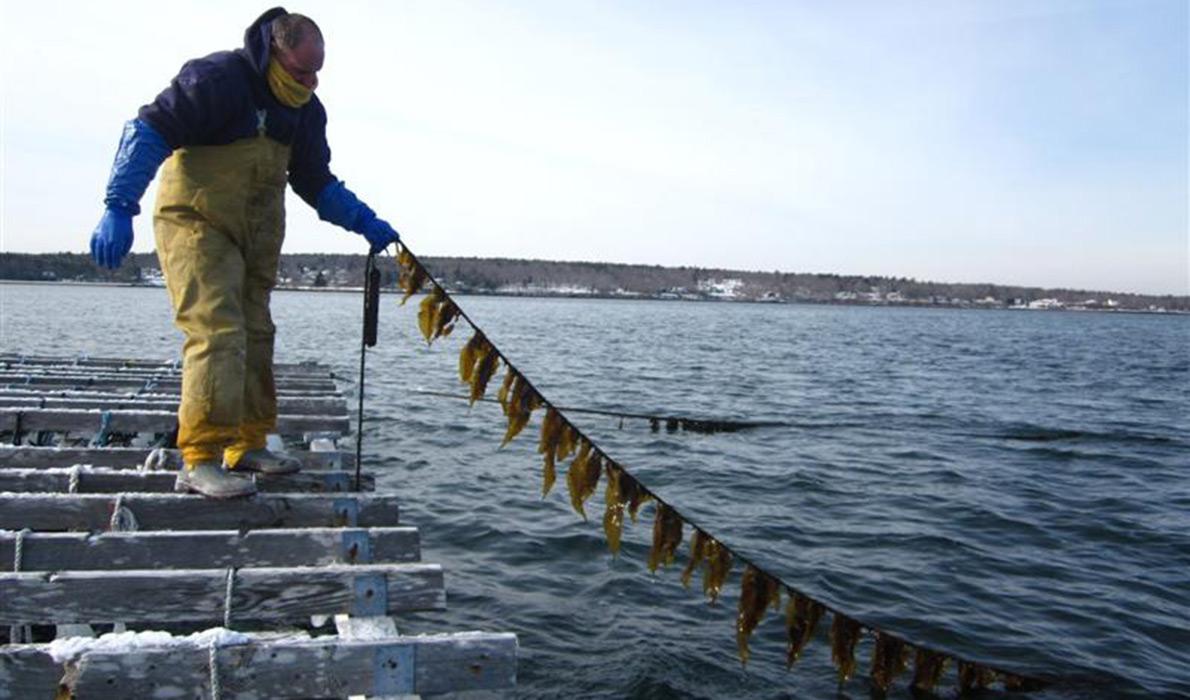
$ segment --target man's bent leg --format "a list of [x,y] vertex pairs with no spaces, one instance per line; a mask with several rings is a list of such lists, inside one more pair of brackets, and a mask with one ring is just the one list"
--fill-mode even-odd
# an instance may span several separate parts
[[182,393],[178,417],[179,425],[178,444],[188,467],[221,459],[224,448],[238,437],[243,411],[246,339],[243,305],[244,260],[240,250],[228,236],[200,219],[157,216],[155,220],[157,250],[175,313],[175,323],[184,332]]

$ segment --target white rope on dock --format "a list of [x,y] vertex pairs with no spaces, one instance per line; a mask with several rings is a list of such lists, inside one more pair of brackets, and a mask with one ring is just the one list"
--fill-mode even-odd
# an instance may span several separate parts
[[224,628],[230,630],[231,626],[230,622],[231,620],[232,602],[236,569],[233,567],[228,567],[226,574],[225,601],[224,607],[223,624]]
[[73,494],[78,493],[80,478],[81,465],[76,464],[71,466],[69,472],[68,493]]
[[[20,572],[22,567],[24,540],[27,534],[31,532],[30,528],[25,528],[17,532],[14,547],[14,551],[13,572]],[[9,629],[9,643],[14,644],[32,642],[31,628],[27,625],[21,625],[11,625]]]
[[117,494],[109,524],[109,530],[113,532],[136,532],[139,528],[139,524],[133,512],[123,504],[125,493]]
[[150,451],[146,457],[143,463],[139,466],[138,471],[144,472],[162,470],[167,463],[169,456],[165,448],[158,447]]
[[212,638],[208,648],[208,662],[210,677],[210,688],[212,700],[221,700],[222,696],[221,682],[218,669],[218,645],[217,636]]

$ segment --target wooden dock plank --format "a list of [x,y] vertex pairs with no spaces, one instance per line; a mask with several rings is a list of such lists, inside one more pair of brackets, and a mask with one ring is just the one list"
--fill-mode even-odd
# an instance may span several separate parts
[[[116,620],[134,623],[168,620],[172,622],[221,622],[224,615],[228,571],[221,569],[146,570],[33,572],[0,574],[0,625],[94,623]],[[297,621],[315,615],[346,614],[390,615],[401,612],[445,609],[445,593],[442,568],[437,564],[407,563],[403,564],[336,565],[316,567],[251,567],[235,571],[231,610],[232,623],[248,621]]]
[[[0,368],[27,367],[124,369],[143,369],[157,371],[171,371],[180,372],[183,363],[175,359],[111,358],[74,357],[34,355],[25,356],[12,353],[0,353]],[[335,373],[328,364],[314,362],[301,362],[299,363],[273,363],[274,374],[280,376],[294,374],[315,376],[321,378],[335,378]]]
[[139,530],[198,530],[350,526],[355,528],[399,525],[397,499],[392,495],[300,494],[258,494],[249,498],[218,500],[190,494],[133,494],[111,495],[76,494],[22,494],[0,493],[0,529],[18,530],[22,528],[44,531],[108,531],[117,499],[134,515]]
[[[113,373],[93,374],[88,373],[66,374],[0,371],[0,384],[13,388],[37,386],[46,387],[118,387],[167,389],[180,390],[181,379],[178,375],[160,377]],[[332,380],[304,379],[278,379],[277,384],[278,391],[317,393],[337,393],[337,384]]]
[[[249,643],[218,647],[216,654],[220,684],[225,697],[239,700],[420,694],[429,695],[446,692],[512,690],[516,683],[517,637],[511,634],[468,633],[371,640],[343,640],[336,637],[294,638],[249,633]],[[65,690],[80,698],[209,698],[211,694],[207,648],[183,640],[131,650],[103,649],[106,640],[101,638],[79,657],[68,661],[70,674],[50,656],[48,645],[19,645],[0,651],[0,697],[7,687],[12,697],[54,697],[65,674],[67,681]]]
[[[419,532],[415,527],[384,527],[380,528],[314,528],[231,531],[227,530],[182,532],[168,531],[86,533],[57,533],[29,532],[22,536],[21,571],[142,569],[242,568],[248,566],[284,567],[350,564],[415,562],[420,560]],[[0,561],[15,562],[16,532],[0,531]]]
[[[176,413],[179,401],[178,395],[157,395],[141,396],[124,393],[80,392],[50,392],[46,393],[24,390],[0,390],[0,407],[19,408],[23,409],[38,408],[88,410],[118,410],[167,411]],[[281,414],[294,415],[347,415],[348,407],[345,399],[323,398],[283,398],[278,400],[278,410]]]
[[[103,448],[14,446],[0,445],[0,468],[39,469],[61,468],[81,464],[118,469],[134,469],[140,467],[153,450],[148,448],[107,447]],[[335,451],[319,452],[295,451],[288,454],[301,460],[305,470],[354,470],[355,455],[349,452]],[[178,469],[181,464],[180,452],[176,450],[165,450],[166,460],[162,467],[166,469]]]
[[[113,410],[109,411],[66,409],[0,407],[0,431],[15,431],[18,427],[22,432],[41,431],[98,431],[105,417],[107,421],[107,429],[111,432],[133,433],[138,432],[170,432],[176,424],[178,415],[173,411]],[[350,431],[350,419],[345,415],[278,415],[276,432],[282,435],[299,435],[306,432],[334,432],[345,434]]]
[[[143,471],[89,467],[76,469],[69,468],[37,469],[14,469],[0,468],[0,492],[27,493],[37,492],[60,493],[101,493],[112,494],[128,492],[155,493],[174,493],[177,471]],[[307,471],[292,474],[265,476],[257,478],[258,491],[268,493],[343,493],[355,491],[355,475],[345,471]],[[375,476],[364,472],[360,477],[360,491],[373,491],[375,487]],[[72,479],[76,487],[71,490]]]

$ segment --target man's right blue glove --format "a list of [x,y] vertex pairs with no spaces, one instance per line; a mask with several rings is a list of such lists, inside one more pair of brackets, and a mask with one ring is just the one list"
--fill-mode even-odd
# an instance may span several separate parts
[[375,254],[392,244],[399,241],[399,235],[387,222],[380,218],[339,180],[334,180],[323,188],[317,199],[317,211],[321,219],[364,236],[371,246],[371,253]]
[[139,202],[160,165],[173,151],[158,132],[145,122],[135,118],[126,124],[115,158],[105,197],[106,211],[92,234],[90,245],[93,260],[100,266],[116,270],[131,248],[133,240],[132,217],[140,213]]
[[118,268],[124,257],[129,251],[133,243],[132,215],[116,209],[107,208],[91,237],[90,247],[93,260],[100,266],[112,269]]

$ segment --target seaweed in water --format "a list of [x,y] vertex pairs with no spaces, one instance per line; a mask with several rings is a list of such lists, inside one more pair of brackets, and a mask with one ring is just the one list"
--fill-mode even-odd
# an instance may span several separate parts
[[824,607],[819,603],[801,593],[791,592],[786,611],[786,622],[788,639],[787,646],[787,668],[791,668],[798,658],[805,647],[812,638],[816,628],[824,612]]
[[901,640],[878,630],[874,647],[870,676],[873,686],[881,693],[886,693],[896,676],[903,672],[907,667],[909,647]]
[[555,455],[560,437],[566,426],[557,410],[550,405],[542,422],[541,431],[538,447],[538,452],[543,455],[543,476],[542,495],[543,499],[548,494],[556,480],[556,472]]
[[915,657],[915,667],[912,687],[919,690],[928,692],[932,691],[940,681],[949,659],[944,653],[923,649],[917,649]]
[[841,684],[848,680],[854,672],[856,664],[855,649],[862,630],[861,625],[856,621],[838,612],[835,612],[830,634],[831,638],[832,660],[838,671],[838,677]]
[[750,655],[748,640],[769,606],[778,607],[780,602],[780,586],[777,580],[752,565],[748,564],[742,577],[740,598],[736,626],[737,649],[742,664],[746,664]]
[[597,453],[593,454],[593,449],[590,441],[582,440],[578,453],[568,469],[567,476],[567,483],[571,504],[575,511],[586,520],[587,516],[585,512],[584,503],[594,492],[597,486],[603,462]]
[[654,574],[659,564],[667,566],[674,561],[676,549],[681,544],[683,521],[675,509],[659,501],[656,505],[652,544],[648,564],[649,571]]
[[627,502],[621,484],[625,474],[621,468],[609,461],[606,466],[607,484],[605,494],[606,507],[603,520],[603,525],[609,548],[614,557],[619,553],[621,543],[624,509]]

